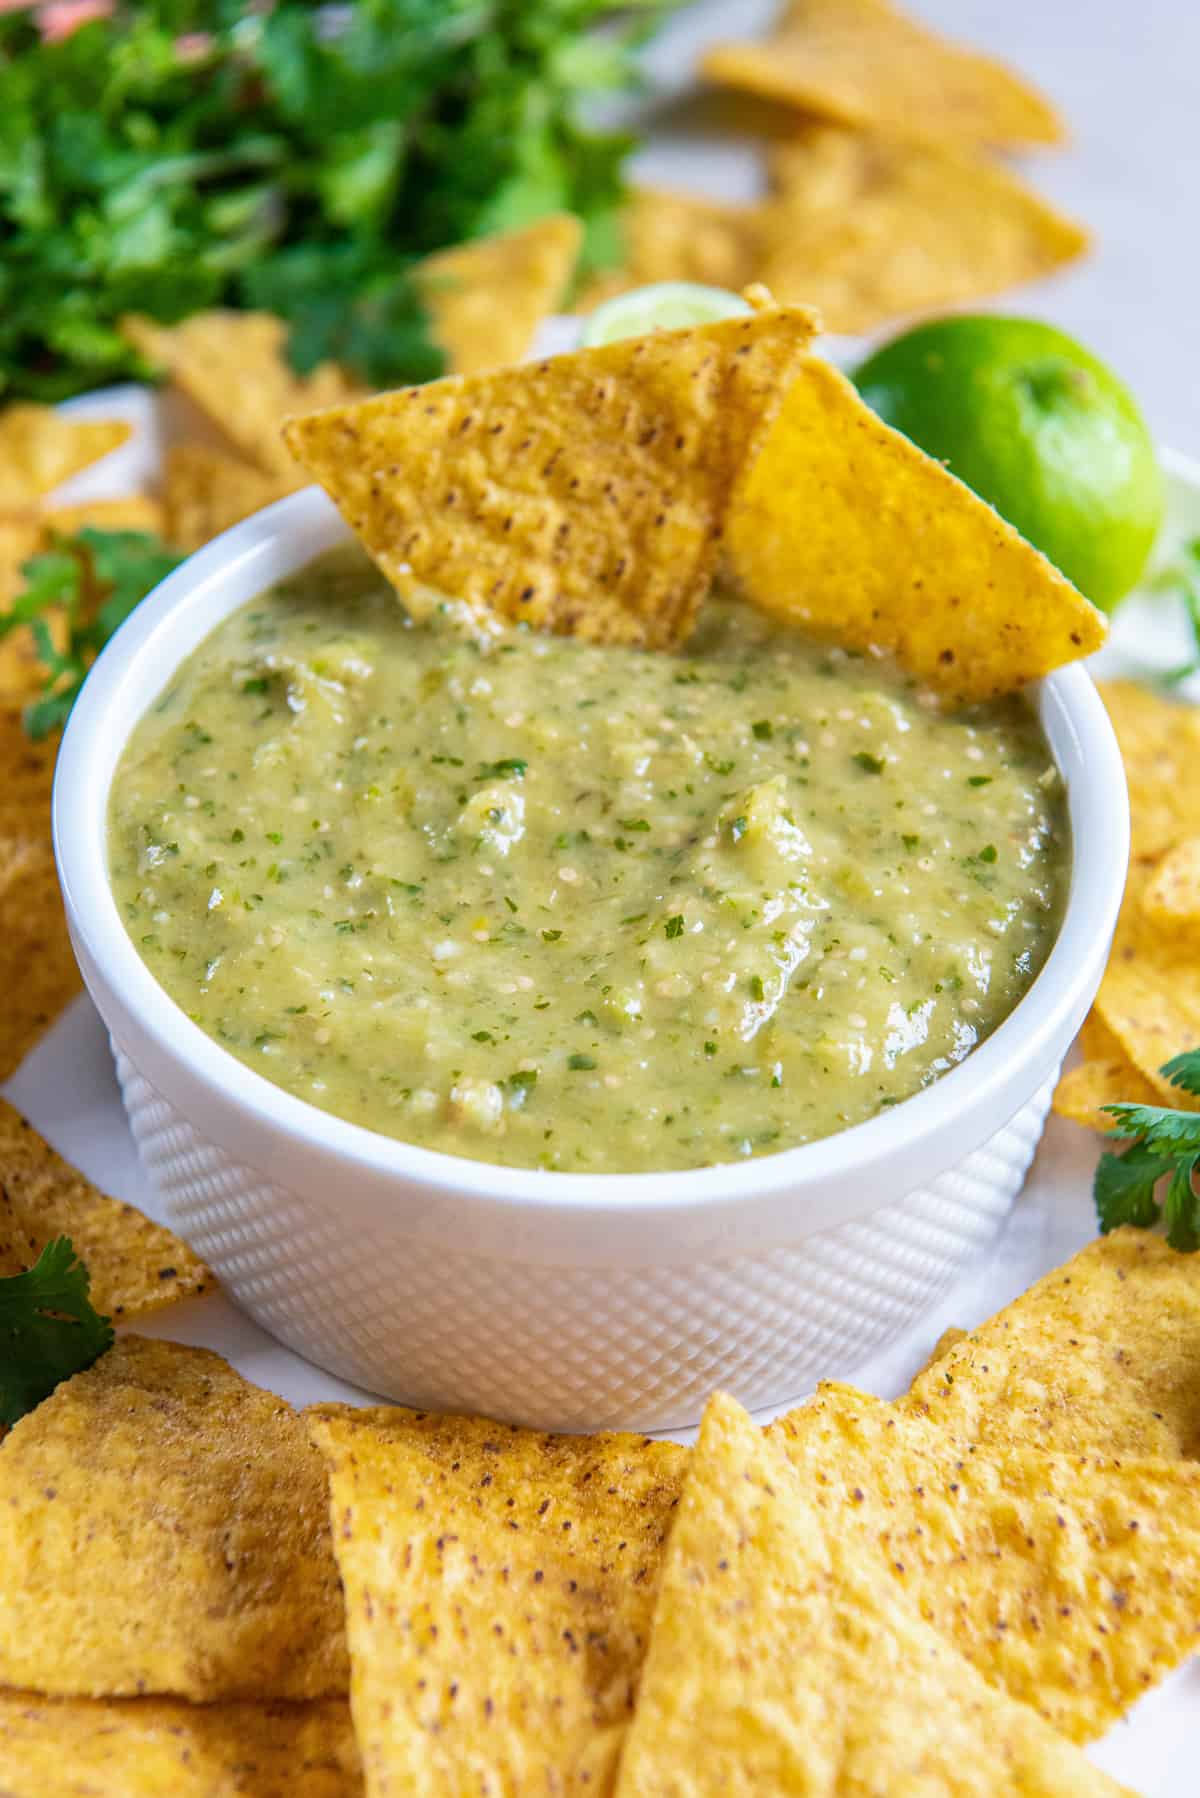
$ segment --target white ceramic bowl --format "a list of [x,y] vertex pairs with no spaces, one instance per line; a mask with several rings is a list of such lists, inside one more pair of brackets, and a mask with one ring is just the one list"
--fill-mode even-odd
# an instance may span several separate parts
[[55,840],[71,932],[86,983],[110,1030],[132,1132],[174,1222],[253,1318],[296,1351],[341,1376],[397,1399],[559,1428],[675,1426],[692,1422],[718,1384],[753,1408],[795,1397],[819,1375],[837,1376],[910,1323],[1001,1227],[1036,1147],[1056,1072],[1098,986],[1121,896],[1129,844],[1121,760],[1103,707],[1085,670],[1068,667],[1040,685],[1040,714],[1067,787],[1074,844],[1070,895],[1061,934],[1031,991],[988,1041],[933,1086],[875,1119],[827,1140],[760,1159],[684,1173],[587,1176],[496,1168],[400,1143],[327,1115],[267,1082],[202,1033],[160,989],[126,934],[107,883],[106,819],[110,781],[131,729],[181,661],[236,607],[348,535],[331,504],[311,488],[246,521],[190,559],[139,608],[100,658],[74,710],[59,758],[54,807]]

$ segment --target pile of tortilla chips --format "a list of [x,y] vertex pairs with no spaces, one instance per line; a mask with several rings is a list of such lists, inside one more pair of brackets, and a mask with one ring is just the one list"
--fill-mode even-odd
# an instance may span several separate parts
[[906,1395],[892,1403],[834,1384],[760,1432],[732,1398],[712,1398],[694,1450],[633,1435],[557,1436],[484,1420],[381,1407],[315,1406],[302,1417],[206,1351],[129,1335],[15,1426],[0,1450],[0,1787],[12,1798],[212,1798],[382,1798],[391,1793],[554,1792],[658,1798],[660,1794],[918,1792],[1112,1795],[1122,1790],[1080,1753],[1200,1642],[1200,1259],[1125,1229],[1092,1244],[978,1329],[946,1340]]
[[1054,1110],[1072,1120],[1105,1131],[1113,1124],[1101,1107],[1118,1102],[1157,1104],[1179,1109],[1200,1109],[1200,1100],[1170,1083],[1159,1070],[1173,1056],[1200,1046],[1200,785],[1194,776],[1200,751],[1200,709],[1132,681],[1100,684],[1125,762],[1131,810],[1131,859],[1125,897],[1106,974],[1079,1040],[1084,1062],[1064,1075],[1055,1093]]
[[734,288],[760,279],[784,301],[815,305],[829,330],[865,332],[905,314],[968,301],[1048,274],[1087,251],[1088,233],[1044,201],[992,152],[1060,142],[1065,135],[1061,120],[1045,100],[1006,67],[934,36],[883,0],[792,0],[766,40],[716,45],[704,57],[701,70],[712,82],[744,97],[734,126],[765,146],[768,193],[763,202],[738,206],[646,187],[634,193],[625,214],[625,264],[588,284],[579,301],[584,308],[630,285],[684,278]]

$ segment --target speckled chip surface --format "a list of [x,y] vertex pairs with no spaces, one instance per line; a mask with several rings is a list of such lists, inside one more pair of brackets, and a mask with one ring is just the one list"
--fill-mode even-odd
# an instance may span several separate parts
[[553,1437],[479,1419],[435,1416],[396,1408],[369,1410],[324,1405],[306,1413],[313,1437],[329,1461],[334,1545],[345,1586],[352,1673],[352,1705],[370,1798],[398,1794],[437,1798],[480,1793],[604,1793],[633,1700],[646,1646],[663,1543],[672,1522],[686,1449],[633,1436]]
[[325,1475],[297,1414],[283,1400],[248,1383],[219,1357],[199,1348],[127,1336],[18,1423],[0,1446],[0,1684],[73,1697],[171,1694],[204,1701],[236,1697],[301,1699],[345,1693],[348,1679],[340,1587],[330,1547]]
[[689,330],[666,331],[480,376],[451,378],[290,420],[284,432],[289,449],[331,495],[374,559],[416,615],[429,611],[429,588],[464,602],[475,611],[594,641],[667,648],[685,638],[714,573],[731,494],[764,440],[815,326],[806,309],[772,309]]

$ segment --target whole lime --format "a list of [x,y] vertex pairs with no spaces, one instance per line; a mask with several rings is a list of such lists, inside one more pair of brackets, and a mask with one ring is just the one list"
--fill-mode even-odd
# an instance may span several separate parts
[[1012,317],[959,315],[931,321],[896,338],[862,363],[853,377],[865,401],[889,423],[943,462],[1054,562],[1097,605],[1108,610],[1139,580],[1159,529],[1164,505],[1163,481],[1148,429],[1129,391],[1111,370],[1072,337],[1044,323]]

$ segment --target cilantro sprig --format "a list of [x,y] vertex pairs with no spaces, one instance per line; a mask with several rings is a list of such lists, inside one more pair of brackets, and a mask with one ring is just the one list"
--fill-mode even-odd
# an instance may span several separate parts
[[[1200,1168],[1200,1112],[1148,1105],[1119,1103],[1103,1107],[1115,1119],[1111,1135],[1130,1140],[1131,1146],[1122,1153],[1103,1153],[1096,1171],[1093,1192],[1102,1234],[1125,1224],[1148,1229],[1164,1219],[1169,1243],[1178,1250],[1192,1252],[1200,1247],[1200,1196],[1196,1189]],[[1200,1049],[1179,1054],[1163,1065],[1161,1072],[1172,1084],[1194,1096],[1200,1096]]]
[[152,535],[135,532],[109,532],[87,527],[72,535],[54,537],[50,550],[24,563],[25,585],[8,612],[0,617],[0,639],[16,630],[29,629],[46,677],[40,697],[26,708],[24,722],[28,734],[38,740],[63,726],[96,656],[141,600],[178,565],[182,557]]
[[612,0],[359,0],[345,7],[290,0],[248,7],[243,0],[116,0],[110,11],[52,42],[42,36],[33,7],[0,10],[0,396],[53,401],[109,381],[147,373],[117,327],[133,310],[170,323],[212,306],[267,306],[287,320],[297,369],[333,354],[377,386],[426,379],[442,366],[410,273],[413,260],[444,245],[569,209],[585,220],[585,266],[616,259],[622,164],[633,143],[623,134],[589,128],[581,116],[598,98],[636,85],[635,42],[673,0],[625,0],[634,23],[613,31],[605,20]]
[[68,1238],[58,1237],[46,1245],[35,1265],[24,1273],[0,1279],[0,1424],[11,1426],[49,1395],[60,1382],[91,1365],[113,1343],[111,1322],[96,1312],[89,1299],[89,1275]]

